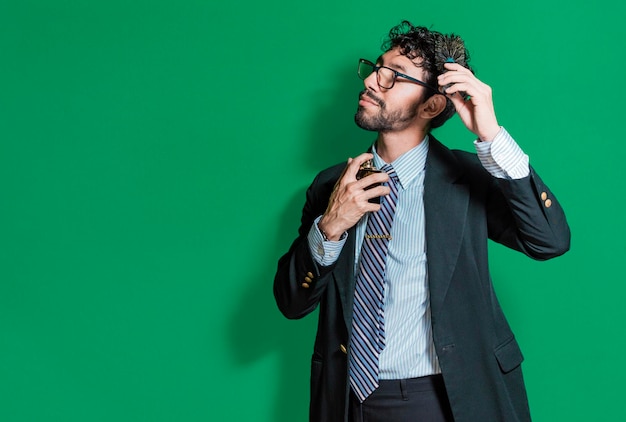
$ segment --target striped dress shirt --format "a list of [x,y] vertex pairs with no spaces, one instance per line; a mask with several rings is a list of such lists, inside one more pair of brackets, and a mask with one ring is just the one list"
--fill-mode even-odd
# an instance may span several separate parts
[[[389,243],[385,279],[385,330],[386,344],[379,361],[380,379],[396,379],[411,378],[434,374],[441,372],[433,343],[428,282],[423,194],[425,169],[429,140],[427,136],[420,144],[390,163],[399,177],[398,202],[391,232],[392,238]],[[501,128],[494,140],[489,142],[475,141],[474,145],[481,163],[494,177],[515,179],[526,177],[529,173],[528,157],[519,147],[505,129]],[[319,265],[328,266],[335,262],[348,236],[338,241],[325,241],[317,225],[319,216],[309,232],[308,241],[312,255]],[[356,226],[355,273],[358,268],[359,257],[368,215],[364,215]],[[374,165],[379,168],[386,164],[377,153],[373,146]]]

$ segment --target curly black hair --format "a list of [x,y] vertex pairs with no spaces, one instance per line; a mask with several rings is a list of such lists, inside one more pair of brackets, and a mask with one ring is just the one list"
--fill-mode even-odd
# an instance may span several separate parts
[[[470,57],[462,39],[454,34],[445,34],[420,26],[414,26],[409,21],[405,20],[389,31],[388,37],[382,45],[383,52],[398,48],[400,53],[414,62],[416,66],[423,69],[425,76],[425,82],[432,87],[438,87],[437,77],[446,71],[444,67],[445,62],[453,61],[467,68],[473,72],[468,63]],[[455,112],[454,105],[448,99],[445,109],[430,122],[430,129],[434,129],[443,125]],[[428,89],[426,99],[438,93]]]

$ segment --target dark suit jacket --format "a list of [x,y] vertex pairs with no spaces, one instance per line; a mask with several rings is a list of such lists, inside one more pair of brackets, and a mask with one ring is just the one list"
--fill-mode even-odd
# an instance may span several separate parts
[[[488,268],[488,238],[540,260],[564,254],[569,248],[570,233],[564,214],[555,197],[532,169],[528,177],[517,180],[495,179],[483,168],[475,154],[448,149],[431,136],[425,176],[424,196],[428,271],[434,341],[447,391],[456,422],[479,422],[529,421],[530,417],[521,369],[522,354],[495,295]],[[354,271],[354,226],[348,233],[349,237],[336,263],[328,267],[319,266],[312,258],[306,237],[315,218],[324,213],[332,190],[346,163],[322,171],[308,189],[298,237],[289,250],[280,260],[274,283],[274,293],[278,307],[287,318],[302,318],[320,306],[318,327],[312,359],[310,421],[331,422],[346,420],[349,389],[347,365],[355,278]],[[307,289],[302,285],[308,275],[313,280]]]

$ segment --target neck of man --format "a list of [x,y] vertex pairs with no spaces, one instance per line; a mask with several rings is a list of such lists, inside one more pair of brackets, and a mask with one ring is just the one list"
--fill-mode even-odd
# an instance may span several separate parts
[[421,143],[424,139],[428,131],[426,127],[420,127],[412,126],[399,131],[379,132],[376,142],[376,151],[381,158],[387,163],[391,163],[399,157]]

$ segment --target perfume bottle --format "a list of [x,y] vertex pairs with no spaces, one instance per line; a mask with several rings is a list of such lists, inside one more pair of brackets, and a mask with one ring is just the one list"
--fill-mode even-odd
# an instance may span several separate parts
[[[382,173],[382,170],[376,168],[373,163],[371,159],[361,164],[360,169],[357,171],[356,178],[358,180],[367,176],[374,173]],[[369,200],[370,203],[375,203],[380,204],[380,197],[374,197]],[[367,190],[377,186],[381,185],[381,183],[376,183],[364,188]]]

